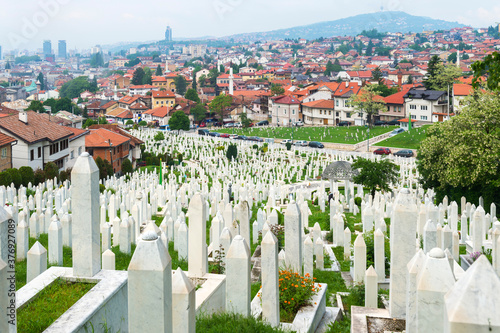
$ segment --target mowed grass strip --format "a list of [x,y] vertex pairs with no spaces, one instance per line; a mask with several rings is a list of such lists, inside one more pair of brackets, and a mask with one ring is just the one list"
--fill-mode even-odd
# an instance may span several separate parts
[[43,332],[47,328],[54,322],[91,289],[95,284],[93,283],[71,282],[58,278],[46,288],[39,292],[35,299],[28,304],[17,313],[17,328],[18,332],[33,333]]
[[[355,144],[367,140],[367,128],[363,126],[351,126],[349,127],[266,127],[238,128],[233,128],[215,129],[210,131],[221,133],[225,133],[249,136],[256,136],[264,138],[291,139],[293,134],[293,140],[300,140],[347,144]],[[370,129],[370,138],[372,138],[394,130],[398,126],[378,126]]]
[[423,127],[417,128],[412,129],[410,132],[406,131],[405,132],[389,138],[378,143],[374,144],[374,146],[389,147],[399,148],[414,149],[418,150],[422,141],[427,137],[427,130],[432,125],[424,125]]

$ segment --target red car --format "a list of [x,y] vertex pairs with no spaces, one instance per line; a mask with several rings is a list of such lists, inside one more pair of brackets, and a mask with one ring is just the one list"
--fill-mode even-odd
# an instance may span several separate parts
[[219,136],[222,138],[228,138],[231,136],[227,133],[223,133]]
[[379,155],[390,155],[391,153],[391,152],[389,148],[379,148],[374,151],[374,154]]
[[204,122],[200,124],[199,127],[202,128],[206,127],[206,122],[205,124]]

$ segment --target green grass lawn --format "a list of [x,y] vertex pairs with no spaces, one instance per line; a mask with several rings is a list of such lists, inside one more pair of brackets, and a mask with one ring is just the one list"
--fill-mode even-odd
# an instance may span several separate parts
[[[293,139],[298,140],[315,141],[346,144],[355,144],[367,140],[367,134],[366,127],[362,126],[353,126],[349,127],[304,127],[292,128],[282,127],[278,128],[264,127],[256,127],[244,129],[225,129],[215,130],[216,132],[242,135],[251,136],[257,136],[266,138],[291,139],[293,133]],[[398,126],[390,126],[388,127],[375,127],[370,130],[370,136],[371,138],[394,130]]]
[[417,129],[413,129],[409,132],[405,132],[392,137],[375,144],[373,146],[392,147],[399,148],[414,149],[419,150],[421,141],[427,137],[426,132],[430,125],[425,125]]

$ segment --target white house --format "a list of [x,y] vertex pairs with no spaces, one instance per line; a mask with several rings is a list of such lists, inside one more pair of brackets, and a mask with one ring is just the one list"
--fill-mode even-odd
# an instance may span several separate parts
[[288,126],[293,124],[302,119],[300,111],[300,102],[297,98],[290,96],[280,96],[276,98],[275,97],[272,109],[272,123],[281,126]]
[[446,114],[448,110],[447,92],[443,91],[410,89],[404,97],[406,110],[405,115],[411,115],[411,119],[416,120],[421,124],[431,124],[433,121],[433,114]]

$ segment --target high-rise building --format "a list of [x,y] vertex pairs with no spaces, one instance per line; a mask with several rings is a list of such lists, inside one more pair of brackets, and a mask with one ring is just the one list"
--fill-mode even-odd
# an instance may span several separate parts
[[172,41],[172,30],[170,26],[167,26],[167,28],[165,34],[165,39],[167,42]]
[[66,41],[64,40],[59,40],[58,45],[58,57],[62,59],[66,59],[67,58],[67,54]]
[[51,42],[50,40],[45,40],[43,43],[43,53],[44,57],[50,57],[52,55],[52,51]]

